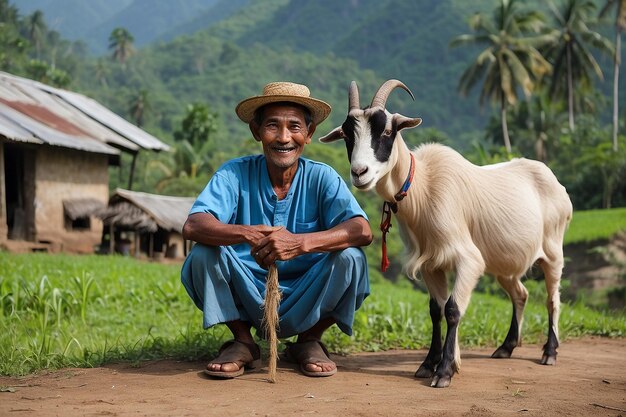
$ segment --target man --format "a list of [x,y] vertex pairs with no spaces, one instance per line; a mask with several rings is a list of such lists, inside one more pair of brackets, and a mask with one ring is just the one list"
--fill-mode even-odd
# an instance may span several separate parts
[[262,94],[239,102],[236,112],[240,119],[248,124],[253,137],[262,144],[263,155],[246,156],[226,162],[213,176],[194,204],[183,230],[183,237],[197,242],[182,267],[182,282],[197,307],[203,311],[203,324],[205,328],[224,322],[235,338],[224,344],[216,358],[207,365],[205,372],[213,377],[230,378],[242,375],[245,367],[252,368],[260,364],[260,350],[251,333],[252,326],[261,335],[262,306],[268,266],[276,263],[282,297],[279,309],[280,319],[278,337],[298,336],[296,343],[289,343],[285,353],[308,376],[331,376],[337,371],[321,341],[324,331],[334,324],[351,336],[354,313],[370,293],[366,258],[360,247],[371,243],[372,235],[366,216],[339,175],[330,166],[300,157],[304,148],[310,142],[317,126],[332,111],[327,103],[311,97],[307,86],[285,82],[266,84]]

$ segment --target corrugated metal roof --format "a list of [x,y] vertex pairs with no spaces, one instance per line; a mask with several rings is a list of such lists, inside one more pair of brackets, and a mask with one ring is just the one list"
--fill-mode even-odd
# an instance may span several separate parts
[[195,200],[193,197],[178,197],[136,192],[118,188],[109,201],[109,206],[113,206],[117,202],[126,200],[144,211],[162,228],[169,231],[175,231],[181,233],[189,212]]
[[143,148],[158,151],[171,149],[170,147],[145,131],[130,123],[91,98],[64,90],[54,89],[47,87],[51,91],[53,91],[62,98],[94,119]]
[[135,153],[140,149],[159,150],[169,150],[168,145],[122,118],[90,98],[68,91],[59,89],[31,80],[0,71],[0,133],[9,139],[34,143],[43,143],[94,152],[110,154],[120,154],[116,148]]
[[[90,152],[112,155],[120,155],[119,150],[88,136],[81,136],[74,134],[65,132],[49,125],[41,122],[18,110],[6,104],[0,98],[0,113],[5,119],[9,119],[13,124],[19,126],[21,129],[31,133],[33,137],[49,145],[58,146]],[[10,139],[16,139],[12,136],[5,136]],[[51,114],[45,114],[45,117],[50,117]],[[32,144],[37,142],[30,141]],[[64,120],[59,118],[60,121]]]
[[43,144],[43,141],[35,137],[32,133],[27,130],[23,128],[17,123],[0,113],[0,134],[6,137],[11,138],[16,141],[23,142],[33,143],[38,144]]

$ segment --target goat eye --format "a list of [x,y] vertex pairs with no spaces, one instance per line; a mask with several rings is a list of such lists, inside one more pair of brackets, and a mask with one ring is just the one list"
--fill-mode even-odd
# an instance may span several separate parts
[[386,129],[384,130],[382,135],[386,137],[390,137],[392,133],[393,132],[389,129]]

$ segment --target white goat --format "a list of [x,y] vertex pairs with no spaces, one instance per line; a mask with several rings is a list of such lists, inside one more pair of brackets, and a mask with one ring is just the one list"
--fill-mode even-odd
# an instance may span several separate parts
[[[572,214],[572,205],[565,189],[543,163],[522,158],[503,163],[481,167],[472,164],[451,148],[436,144],[427,144],[410,151],[401,136],[400,130],[419,126],[421,119],[392,114],[385,109],[386,99],[393,89],[401,87],[413,97],[409,89],[399,80],[389,80],[381,86],[368,107],[361,110],[356,82],[351,83],[349,94],[349,113],[344,123],[319,140],[325,143],[345,138],[353,185],[364,191],[374,189],[397,214],[402,238],[407,250],[404,269],[412,279],[420,272],[430,294],[430,313],[433,325],[432,340],[429,353],[414,375],[419,378],[432,378],[431,387],[448,387],[453,375],[460,368],[460,351],[458,345],[458,325],[469,303],[472,290],[484,272],[492,274],[509,295],[513,306],[513,315],[509,331],[503,343],[491,356],[498,358],[509,358],[515,347],[521,344],[521,325],[528,292],[520,280],[535,263],[544,271],[549,325],[547,342],[543,348],[542,364],[552,365],[556,364],[560,299],[559,286],[563,265],[563,237]],[[446,276],[447,271],[456,273],[453,289],[449,297]],[[442,347],[441,316],[447,320],[447,333]]]

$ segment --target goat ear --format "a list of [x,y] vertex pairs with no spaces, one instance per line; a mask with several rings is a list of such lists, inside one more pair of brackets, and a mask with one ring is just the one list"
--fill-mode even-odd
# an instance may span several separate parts
[[343,131],[341,126],[336,128],[326,135],[320,138],[319,139],[320,142],[327,143],[335,141],[340,139],[344,139],[346,137]]
[[393,122],[396,126],[397,130],[399,131],[406,128],[413,128],[419,126],[423,120],[420,118],[410,118],[396,113],[393,116]]

